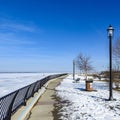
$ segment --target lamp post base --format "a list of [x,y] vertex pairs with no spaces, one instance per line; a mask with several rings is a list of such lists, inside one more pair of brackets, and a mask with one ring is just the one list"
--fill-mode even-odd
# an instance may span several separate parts
[[107,100],[110,101],[115,101],[117,100],[112,97],[111,97]]

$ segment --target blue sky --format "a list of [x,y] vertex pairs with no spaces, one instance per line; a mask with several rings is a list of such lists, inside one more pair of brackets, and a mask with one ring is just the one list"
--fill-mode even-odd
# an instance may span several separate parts
[[110,23],[114,27],[115,31],[114,35],[113,44],[120,36],[120,19],[119,15],[120,11],[120,0],[59,0],[0,0],[0,72],[12,72],[23,71],[36,72],[34,71],[41,72],[67,72],[72,71],[72,62],[75,57],[80,53],[84,54],[91,57],[92,64],[96,71],[104,70],[108,65],[108,45],[109,41],[107,37],[107,33],[106,30]]

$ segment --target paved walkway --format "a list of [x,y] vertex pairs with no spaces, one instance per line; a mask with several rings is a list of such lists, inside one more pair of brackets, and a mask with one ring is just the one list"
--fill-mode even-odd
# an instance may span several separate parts
[[64,76],[62,77],[58,77],[60,78],[55,79],[49,83],[49,85],[47,87],[45,92],[38,101],[36,105],[34,107],[29,115],[29,118],[26,120],[54,120],[54,117],[57,117],[53,115],[54,107],[55,102],[56,102],[54,98],[55,92],[55,87],[59,85],[61,81],[66,77]]

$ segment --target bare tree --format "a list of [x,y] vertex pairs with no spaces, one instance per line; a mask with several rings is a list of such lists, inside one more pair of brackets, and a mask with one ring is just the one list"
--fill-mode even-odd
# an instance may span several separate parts
[[114,75],[113,81],[114,79],[114,83],[117,89],[118,87],[119,89],[120,83],[120,38],[118,39],[117,40],[113,47],[113,59],[114,57],[113,61],[114,59],[114,64],[113,71],[115,71],[113,77]]
[[116,42],[113,47],[113,57],[115,61],[115,64],[116,62],[119,66],[120,62],[120,37]]
[[80,53],[77,58],[76,63],[77,66],[79,70],[83,71],[85,75],[85,79],[87,80],[88,71],[92,70],[93,68],[91,64],[90,57],[86,56],[85,56],[81,53]]

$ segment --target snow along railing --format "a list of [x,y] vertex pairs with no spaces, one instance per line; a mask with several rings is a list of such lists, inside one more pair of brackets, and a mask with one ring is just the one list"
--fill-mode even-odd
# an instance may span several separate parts
[[26,105],[26,102],[29,98],[34,96],[34,92],[35,94],[45,83],[51,79],[53,79],[64,75],[68,75],[66,73],[65,74],[61,74],[51,75],[46,77],[31,84],[15,91],[7,95],[2,97],[1,99],[0,97],[0,120],[11,120],[11,116],[17,109],[23,105]]

